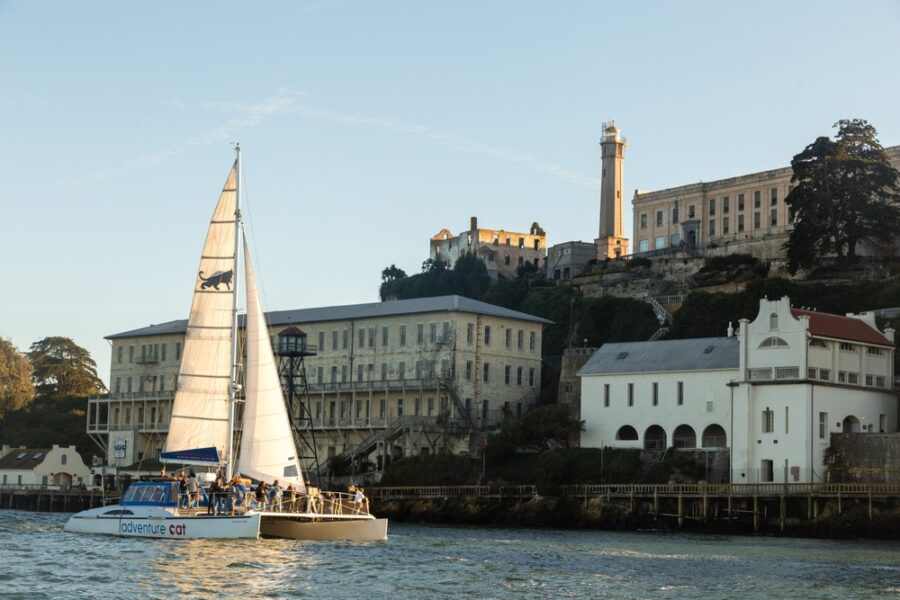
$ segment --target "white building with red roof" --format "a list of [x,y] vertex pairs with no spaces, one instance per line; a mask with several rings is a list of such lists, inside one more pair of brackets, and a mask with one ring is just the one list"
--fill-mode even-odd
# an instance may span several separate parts
[[582,384],[582,417],[586,422],[582,447],[695,448],[729,448],[732,483],[787,482],[815,482],[827,479],[826,453],[832,433],[895,432],[898,426],[898,402],[894,382],[894,330],[879,331],[872,313],[842,316],[792,308],[787,297],[777,300],[762,299],[756,319],[742,319],[736,337],[731,330],[728,337],[607,344],[600,348],[579,373]]

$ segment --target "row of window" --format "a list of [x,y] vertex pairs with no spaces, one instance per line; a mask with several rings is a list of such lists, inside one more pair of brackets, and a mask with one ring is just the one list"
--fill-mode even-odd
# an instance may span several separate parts
[[177,375],[171,378],[167,378],[163,373],[159,375],[145,375],[129,376],[125,377],[119,376],[115,378],[113,391],[116,393],[145,393],[161,391],[167,391],[166,384],[172,384],[168,391],[176,389],[177,383]]
[[[415,416],[432,416],[445,415],[451,412],[449,402],[446,397],[441,397],[437,403],[434,397],[421,398],[417,397],[413,398],[410,406],[406,403],[404,398],[398,398],[389,409],[387,399],[382,397],[378,401],[376,418],[399,417],[408,414]],[[354,402],[347,400],[336,401],[332,400],[324,403],[320,400],[316,401],[315,418],[320,421],[324,418],[332,420],[353,418],[358,419],[367,419],[372,418],[370,402],[361,399]],[[469,417],[476,417],[474,410],[475,406],[472,398],[464,398],[463,403],[464,409]],[[480,402],[480,414],[482,419],[487,420],[491,403],[485,399]],[[516,406],[516,416],[521,417],[523,406],[520,401]],[[512,411],[511,403],[506,401],[503,410]],[[411,408],[411,413],[405,413],[406,407]]]
[[[729,217],[723,217],[721,221],[722,230],[720,235],[727,235],[731,233],[731,222]],[[770,212],[769,226],[773,227],[778,227],[778,210],[774,207]],[[745,226],[745,216],[741,214],[738,217],[735,232],[738,233],[744,232],[747,228]],[[711,237],[717,235],[716,226],[717,220],[711,218],[708,222],[708,235]],[[761,228],[761,212],[754,212],[753,217],[753,230]]]
[[[684,383],[679,381],[675,387],[675,404],[681,407],[684,403]],[[651,396],[650,400],[651,406],[659,406],[659,382],[652,382],[651,387]],[[611,407],[611,384],[604,384],[603,397],[603,407]],[[628,407],[634,407],[634,391],[635,383],[628,383],[627,388],[626,403]],[[712,402],[707,402],[707,411],[712,413]]]
[[[376,363],[357,363],[356,381],[385,381],[389,379],[405,380],[414,373],[407,369],[407,363],[402,361],[397,364],[396,377],[389,377],[392,373],[387,362],[380,363],[380,370],[376,371]],[[348,365],[336,366],[332,365],[330,369],[330,379],[326,380],[325,366],[318,366],[314,372],[315,381],[320,384],[329,383],[348,383],[349,370]],[[415,364],[415,379],[433,379],[437,374],[435,361],[425,360],[417,360]],[[452,363],[445,358],[441,363],[440,376],[445,377],[455,377],[455,371]],[[492,378],[492,364],[486,361],[482,366],[482,380],[486,383],[490,383]],[[474,377],[474,361],[466,361],[465,372],[465,381],[472,381]],[[505,364],[504,373],[504,384],[513,385],[513,367]],[[523,385],[525,370],[520,366],[515,369],[515,385]],[[527,373],[528,385],[534,387],[536,380],[536,368],[530,366]]]
[[[731,198],[728,196],[723,196],[721,205],[723,214],[729,214],[731,206]],[[708,201],[708,216],[715,216],[717,207],[717,198],[710,198]],[[677,225],[680,221],[679,208],[677,204],[671,210],[671,223]],[[665,210],[656,210],[655,217],[656,226],[660,227],[665,224],[664,220]],[[737,195],[737,212],[745,211],[745,194],[741,193]],[[778,203],[778,188],[770,188],[770,206],[776,206]],[[754,201],[754,208],[759,210],[762,206],[761,195],[761,191],[754,191],[753,195]],[[648,224],[648,217],[647,213],[643,213],[639,216],[641,229],[646,229]],[[695,205],[688,205],[688,218],[691,219],[695,218]],[[756,222],[760,213],[756,212]],[[756,227],[760,227],[757,223]]]
[[[852,352],[856,352],[860,347],[856,345],[848,342],[839,342],[839,348],[841,351]],[[823,340],[815,338],[811,338],[809,342],[809,347],[829,348],[829,343]],[[882,349],[875,347],[866,347],[866,354],[874,356],[882,356]]]
[[[445,321],[441,323],[420,323],[416,325],[416,345],[423,345],[427,342],[432,344],[450,342],[453,335],[452,321]],[[379,343],[381,348],[387,348],[391,340],[391,330],[388,326],[359,328],[357,349],[369,348],[375,350]],[[330,331],[330,350],[349,350],[350,340],[350,329]],[[476,340],[476,323],[467,323],[466,334],[466,343],[471,346]],[[400,325],[396,332],[399,346],[403,347],[407,345],[407,325]],[[521,329],[515,332],[515,347],[523,351],[525,344],[525,331]],[[492,344],[492,327],[487,325],[483,327],[483,342],[486,347]],[[327,331],[318,331],[318,350],[322,352],[326,351]],[[505,331],[505,347],[513,348],[514,332],[508,327]],[[536,351],[536,332],[531,330],[528,334],[528,350]]]
[[[140,353],[136,354],[137,347],[133,345],[128,346],[128,363],[132,364],[136,362],[140,364],[145,363],[158,363],[167,361],[167,343],[155,343],[153,344],[144,344],[140,346]],[[116,352],[116,360],[117,364],[123,364],[125,347],[124,345],[118,345]],[[175,342],[175,348],[174,361],[180,361],[182,346],[181,342]]]

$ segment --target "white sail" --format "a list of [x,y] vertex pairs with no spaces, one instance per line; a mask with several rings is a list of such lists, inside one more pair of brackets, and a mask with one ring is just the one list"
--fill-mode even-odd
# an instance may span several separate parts
[[244,261],[247,287],[246,348],[247,359],[245,364],[244,379],[245,402],[238,469],[241,475],[270,482],[277,480],[283,484],[292,483],[301,491],[305,490],[292,431],[266,324],[260,303],[252,265],[245,238],[244,243]]
[[165,451],[168,456],[162,459],[177,462],[205,462],[193,459],[192,450],[214,448],[218,451],[218,463],[224,458],[230,432],[228,425],[231,366],[232,327],[234,292],[234,274],[236,270],[235,239],[237,219],[236,210],[236,194],[237,162],[229,173],[212,217],[200,261],[184,343]]

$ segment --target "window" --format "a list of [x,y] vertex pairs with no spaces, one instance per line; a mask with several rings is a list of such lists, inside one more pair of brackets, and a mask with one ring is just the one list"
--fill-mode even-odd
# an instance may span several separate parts
[[872,386],[873,384],[873,376],[869,374],[865,375],[865,385],[868,386]]
[[713,217],[716,213],[716,201],[714,198],[709,200],[709,207],[708,214]]
[[825,381],[830,381],[830,369],[826,369],[822,368],[824,369],[819,369],[819,379]]
[[489,383],[490,375],[490,363],[484,363],[483,368],[483,380],[485,383]]
[[473,343],[474,335],[474,323],[467,323],[466,336],[467,344],[471,345]]
[[656,213],[656,225],[658,226],[662,226],[663,224],[663,211],[659,210]]
[[534,387],[535,385],[535,368],[529,368],[529,386]]
[[401,380],[405,380],[406,363],[403,361],[401,361],[398,366],[398,378]]
[[868,355],[880,356],[883,354],[882,353],[881,349],[872,347],[868,347],[866,351]]
[[759,191],[754,191],[754,208],[760,208],[761,206],[761,192]]
[[772,433],[774,430],[774,411],[767,407],[762,413],[762,429],[763,433]]
[[723,203],[722,210],[723,214],[728,214],[730,211],[730,204],[729,197],[725,196],[727,197],[723,197]]
[[325,333],[324,331],[320,331],[319,333],[318,331],[318,348],[322,350],[324,352],[326,348],[325,343]]
[[722,233],[723,235],[727,235],[730,231],[729,221],[729,217],[723,217],[722,224]]
[[[779,337],[773,337],[775,336],[764,339],[760,344],[759,348],[785,347],[789,347],[786,341]],[[777,320],[777,314],[776,317]]]
[[424,324],[419,323],[418,325],[417,323],[417,344],[422,345],[424,342]]
[[465,375],[465,379],[468,381],[472,381],[472,375],[473,365],[472,361],[466,361]]
[[123,353],[124,347],[120,345],[117,349],[117,363],[121,364],[123,359]]
[[368,347],[375,349],[376,330],[375,326],[368,328]]
[[508,328],[505,331],[505,344],[507,348],[511,348],[512,340],[512,330]]
[[381,365],[381,379],[382,381],[387,380],[388,370],[388,364],[384,361]]
[[531,351],[535,351],[536,347],[536,334],[533,330],[532,332],[529,332],[529,350]]
[[491,337],[491,327],[489,326],[485,326],[484,329],[484,343],[487,347],[488,346],[490,345]]
[[763,459],[761,461],[760,482],[774,482],[774,462],[770,459]]
[[176,360],[180,360],[181,358],[181,352],[182,346],[181,342],[177,342],[175,347],[176,349]]
[[875,383],[876,387],[886,387],[885,382],[886,384],[886,380],[884,376],[876,376],[875,379]]
[[799,379],[799,374],[800,370],[799,367],[775,367],[775,380],[795,379]]
[[848,372],[848,383],[853,384],[858,384],[859,380],[859,374],[855,372]]
[[630,408],[634,405],[634,384],[629,382],[627,390],[628,391],[627,396],[627,403]]
[[641,239],[639,242],[639,251],[641,252],[645,252],[649,251],[649,243],[647,239]]
[[389,328],[387,327],[383,327],[382,330],[382,347],[385,348],[388,346],[389,338]]
[[772,331],[778,330],[778,317],[777,313],[771,313],[769,317],[769,329]]
[[745,206],[745,195],[742,193],[738,195],[738,211],[743,211]]
[[511,367],[512,366],[509,365],[505,366],[504,379],[505,384],[510,384],[511,378]]
[[523,382],[523,367],[518,367],[517,370],[517,379],[516,383],[521,386]]
[[319,366],[318,368],[317,366],[317,382],[321,384],[322,383],[324,383],[324,368],[323,366]]
[[771,226],[777,226],[777,209],[773,208],[770,214]]
[[342,349],[348,349],[349,337],[349,331],[345,329],[345,330],[342,331]]
[[738,232],[743,232],[744,230],[744,215],[739,213],[738,218]]
[[437,340],[437,323],[429,323],[429,340],[433,345]]
[[666,245],[665,242],[665,237],[663,236],[659,236],[655,238],[654,245],[654,249],[664,249]]
[[451,328],[451,322],[445,321],[442,325],[442,341],[449,342],[451,335],[450,336]]
[[365,331],[364,327],[359,329],[358,341],[358,345],[359,349],[363,349],[365,346]]
[[646,229],[647,227],[647,214],[645,213],[640,215],[640,228],[642,229]]
[[672,212],[672,223],[675,224],[679,223],[679,210],[677,205],[673,207]]
[[844,342],[841,342],[839,345],[840,350],[852,352],[855,351],[855,346],[852,344]]
[[715,236],[716,234],[716,226],[715,228],[716,223],[715,220],[710,220],[708,230],[709,228],[709,236]]
[[754,229],[759,229],[761,225],[761,216],[760,212],[755,212],[754,215]]
[[810,379],[816,379],[817,377],[817,369],[815,368],[809,367],[808,370],[807,378]]
[[679,406],[683,405],[684,399],[684,386],[683,382],[677,382],[677,405]]
[[691,219],[695,218],[695,206],[691,204],[688,208],[688,217]]
[[132,377],[128,376],[130,377],[127,377],[127,392],[130,393],[132,392]]
[[524,248],[525,242],[524,237],[519,237],[518,240],[518,247],[520,248]]
[[841,383],[846,383],[847,373],[846,371],[839,371],[838,374],[838,382]]
[[524,341],[523,343],[524,335],[524,331],[520,329],[517,333],[517,348],[521,351],[524,347]]
[[121,390],[121,377],[116,377],[114,391],[118,394]]
[[657,406],[658,404],[658,383],[653,381],[652,386],[652,406]]
[[819,412],[819,439],[825,439],[827,432],[828,428],[827,424],[828,418],[828,412]]
[[135,348],[134,345],[130,345],[132,346],[129,346],[129,363],[133,363],[134,361]]
[[771,200],[771,205],[774,206],[777,204],[778,196],[778,192],[777,188],[771,188],[770,192]]
[[66,465],[67,463],[67,454],[62,454],[60,460],[61,465]]
[[604,384],[604,407],[609,407],[610,405],[610,384]]
[[406,327],[407,326],[404,325],[400,326],[400,345],[405,347],[406,343]]
[[827,348],[827,344],[825,341],[818,339],[814,338],[809,340],[809,346],[812,347]]

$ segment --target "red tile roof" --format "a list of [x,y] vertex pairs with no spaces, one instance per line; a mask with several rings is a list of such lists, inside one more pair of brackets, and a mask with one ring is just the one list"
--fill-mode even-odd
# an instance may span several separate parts
[[895,345],[876,329],[860,319],[826,313],[796,309],[792,308],[791,312],[794,317],[809,316],[809,331],[811,335],[886,346]]

